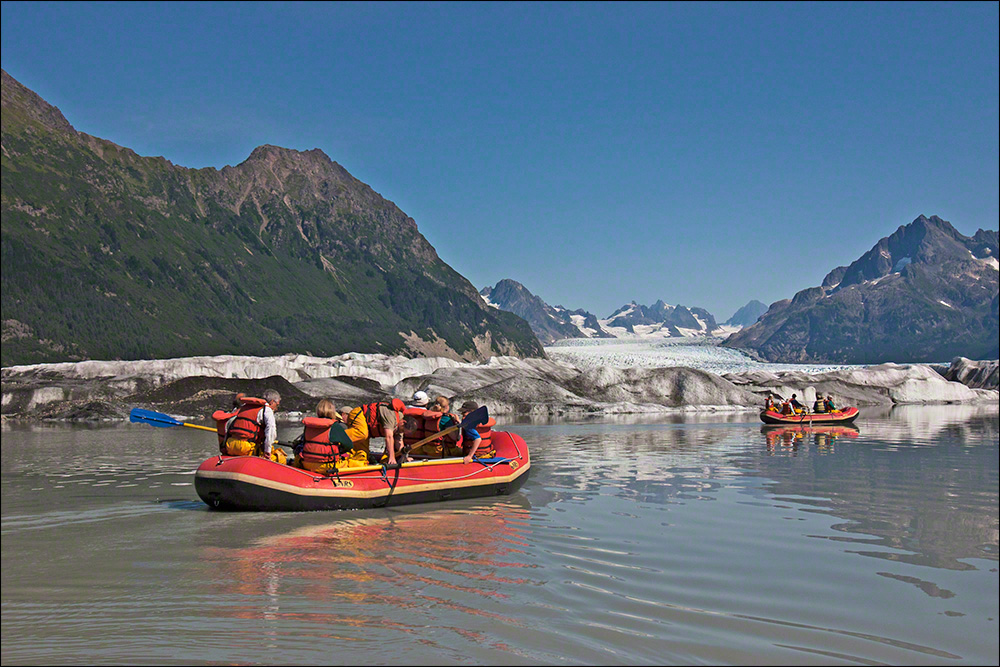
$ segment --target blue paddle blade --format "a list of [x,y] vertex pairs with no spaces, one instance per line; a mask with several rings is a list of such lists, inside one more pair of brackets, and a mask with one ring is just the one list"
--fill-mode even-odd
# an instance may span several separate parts
[[165,428],[182,425],[184,423],[163,413],[137,408],[133,408],[130,413],[130,422],[136,422],[147,423],[153,426]]

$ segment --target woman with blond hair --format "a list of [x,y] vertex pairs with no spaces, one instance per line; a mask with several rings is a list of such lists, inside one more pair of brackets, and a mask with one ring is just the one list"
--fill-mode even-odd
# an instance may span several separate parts
[[296,466],[310,471],[328,474],[340,469],[353,466],[353,444],[345,429],[335,405],[330,399],[323,399],[317,404],[316,417],[307,417],[303,419],[304,432],[293,444]]

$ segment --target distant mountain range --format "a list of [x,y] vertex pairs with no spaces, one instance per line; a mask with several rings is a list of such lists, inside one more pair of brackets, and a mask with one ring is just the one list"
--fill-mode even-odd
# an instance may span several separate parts
[[648,338],[706,336],[728,337],[721,345],[744,350],[766,361],[779,362],[868,364],[887,362],[947,362],[958,356],[974,359],[997,359],[1000,354],[1000,331],[998,324],[998,231],[979,230],[971,237],[964,236],[939,217],[920,217],[879,242],[855,263],[831,270],[820,287],[810,288],[768,306],[754,299],[739,310],[720,327],[706,309],[667,305],[661,300],[648,307],[631,301],[603,320],[586,311],[550,306],[513,279],[505,279],[480,291],[487,303],[525,318],[540,340],[547,345],[564,338],[602,337],[619,338]]
[[590,312],[580,309],[571,311],[561,306],[550,306],[519,283],[511,279],[503,279],[496,286],[483,288],[480,293],[487,303],[499,309],[511,312],[526,320],[540,340],[546,345],[561,339],[574,338],[654,338],[703,336],[722,333],[714,317],[705,308],[673,306],[659,300],[650,307],[633,302],[626,304],[604,319],[600,319]]
[[946,362],[959,355],[972,359],[997,359],[1000,354],[1000,328],[998,324],[998,232],[980,229],[971,237],[966,237],[941,218],[920,216],[909,224],[899,228],[850,265],[834,268],[819,286],[800,291],[792,298],[773,303],[759,321],[730,336],[722,345],[746,349],[769,361],[850,363],[861,364],[885,362]]
[[476,360],[496,355],[545,356],[537,337],[520,317],[485,305],[475,287],[442,260],[408,216],[318,149],[304,152],[262,145],[237,167],[190,169],[177,166],[161,157],[142,157],[129,149],[75,130],[58,110],[2,70],[2,290],[2,365],[87,359],[147,359],[216,354],[271,355],[293,352],[326,356],[350,352],[377,352]]

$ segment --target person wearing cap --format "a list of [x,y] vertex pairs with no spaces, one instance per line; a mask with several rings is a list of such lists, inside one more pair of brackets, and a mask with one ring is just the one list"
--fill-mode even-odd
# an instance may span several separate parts
[[[462,434],[463,450],[465,453],[463,463],[470,463],[473,459],[483,440],[475,427],[476,425],[461,428]],[[460,412],[463,420],[472,412],[476,410],[480,407],[475,401],[465,401],[461,407]]]
[[412,395],[411,404],[406,407],[427,408],[430,398],[426,392],[422,391],[417,391]]
[[827,395],[826,397],[825,404],[826,412],[830,413],[835,412],[839,412],[839,409],[834,404],[832,395]]

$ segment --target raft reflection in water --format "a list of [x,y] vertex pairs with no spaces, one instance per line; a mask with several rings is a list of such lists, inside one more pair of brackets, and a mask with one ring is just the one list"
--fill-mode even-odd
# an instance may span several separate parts
[[857,438],[859,434],[859,429],[851,425],[819,425],[773,426],[766,425],[761,427],[761,431],[765,436],[768,454],[781,453],[795,455],[800,445],[807,442],[806,437],[810,437],[816,453],[820,454],[833,453],[835,442],[838,438]]
[[[233,598],[239,602],[218,611],[236,618],[266,620],[284,633],[293,626],[295,638],[385,639],[386,630],[407,634],[429,627],[451,630],[478,642],[493,641],[476,627],[486,623],[519,624],[517,619],[500,612],[506,605],[497,605],[497,612],[485,611],[483,598],[505,603],[516,586],[539,584],[520,575],[524,568],[534,567],[525,558],[530,505],[523,498],[515,497],[482,505],[388,517],[343,518],[333,522],[301,527],[278,535],[262,538],[249,546],[234,548],[206,546],[202,557],[214,567],[225,569],[228,575],[218,580],[218,599]],[[402,609],[410,615],[406,622],[398,622]]]

